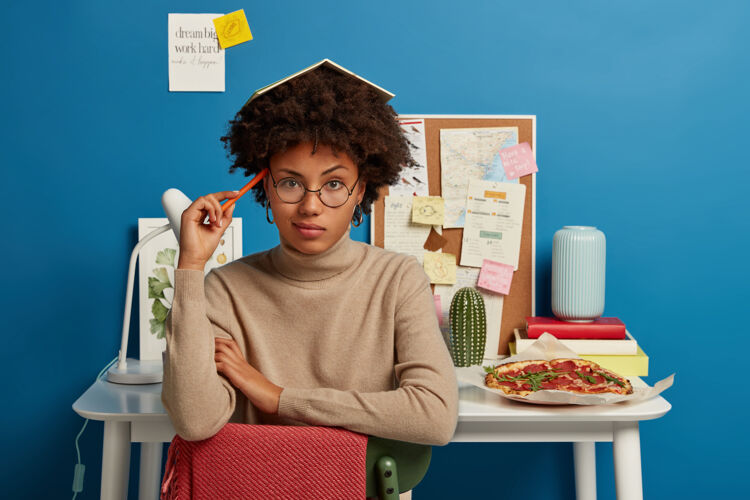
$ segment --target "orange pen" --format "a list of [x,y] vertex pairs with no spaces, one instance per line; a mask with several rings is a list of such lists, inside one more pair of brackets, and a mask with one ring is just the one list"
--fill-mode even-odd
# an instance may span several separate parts
[[226,211],[229,207],[233,205],[237,200],[245,194],[268,174],[268,168],[264,168],[262,171],[257,174],[240,190],[238,195],[235,197],[226,201],[222,206],[222,212]]

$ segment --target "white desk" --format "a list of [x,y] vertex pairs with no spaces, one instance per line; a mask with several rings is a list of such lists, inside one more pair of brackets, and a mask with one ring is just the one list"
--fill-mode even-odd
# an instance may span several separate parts
[[[511,401],[473,386],[460,383],[459,421],[452,442],[573,442],[577,500],[591,500],[596,499],[595,442],[612,442],[617,500],[639,500],[643,499],[639,428],[639,421],[660,418],[672,408],[660,395],[645,402],[600,406],[543,406]],[[73,408],[81,417],[104,421],[101,499],[127,499],[131,442],[141,442],[139,500],[158,500],[161,475],[162,443],[171,441],[175,432],[161,402],[161,384],[134,386],[115,384],[99,379],[73,404]],[[630,377],[634,385],[641,381],[637,377]]]

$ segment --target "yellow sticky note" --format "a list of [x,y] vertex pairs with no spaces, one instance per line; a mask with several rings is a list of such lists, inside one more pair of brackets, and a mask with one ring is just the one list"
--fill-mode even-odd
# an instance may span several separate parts
[[413,197],[412,212],[412,222],[420,224],[435,225],[443,225],[444,221],[444,199],[436,196],[417,196]]
[[448,253],[430,252],[424,254],[423,259],[424,270],[429,277],[431,283],[438,284],[452,284],[456,283],[456,256]]
[[231,13],[224,16],[213,19],[214,24],[220,45],[224,49],[253,39],[243,8],[239,10]]

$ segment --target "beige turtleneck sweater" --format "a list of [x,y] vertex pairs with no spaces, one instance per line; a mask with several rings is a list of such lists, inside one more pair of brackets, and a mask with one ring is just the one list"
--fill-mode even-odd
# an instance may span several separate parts
[[[278,247],[242,258],[204,275],[200,270],[175,270],[175,295],[166,330],[167,349],[161,398],[178,434],[188,440],[201,440],[213,436],[228,422],[261,424],[338,426],[361,433],[422,444],[445,445],[451,440],[457,421],[458,392],[453,363],[440,332],[428,278],[415,258],[351,240],[348,232],[328,250],[318,255],[303,254],[283,240]],[[214,337],[234,338],[248,362],[272,382],[282,388],[277,416],[260,412],[225,377],[217,373],[214,358]]]

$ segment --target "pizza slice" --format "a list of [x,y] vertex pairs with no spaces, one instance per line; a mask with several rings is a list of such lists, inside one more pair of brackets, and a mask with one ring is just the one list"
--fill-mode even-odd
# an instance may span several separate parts
[[627,379],[590,361],[573,358],[559,358],[548,361],[540,360],[521,361],[502,364],[494,367],[483,367],[487,373],[485,377],[485,385],[489,387],[502,390],[507,394],[516,395],[524,397],[539,390],[559,390],[582,394],[596,394],[609,393],[625,395],[633,393],[632,385]]

